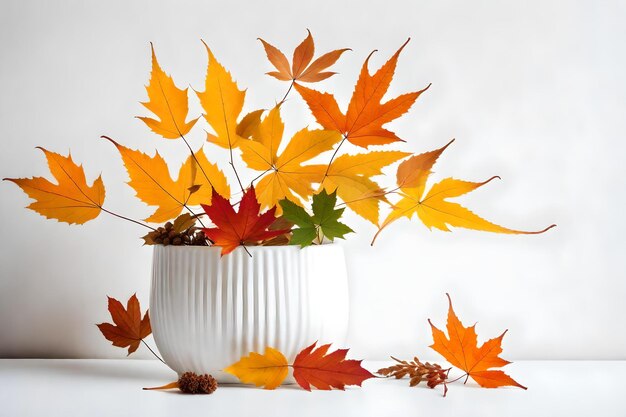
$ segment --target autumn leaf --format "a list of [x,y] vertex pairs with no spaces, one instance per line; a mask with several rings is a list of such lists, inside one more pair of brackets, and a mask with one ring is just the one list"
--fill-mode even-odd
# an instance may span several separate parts
[[499,177],[495,176],[483,182],[471,182],[451,178],[447,178],[433,185],[427,193],[425,193],[425,184],[431,173],[431,169],[441,154],[453,141],[453,140],[441,148],[432,151],[413,156],[399,165],[397,173],[397,183],[400,190],[399,194],[402,198],[395,204],[392,211],[381,225],[372,242],[373,244],[380,232],[390,224],[402,217],[411,218],[415,213],[429,229],[433,227],[443,231],[450,231],[448,226],[458,227],[489,232],[509,234],[537,234],[542,233],[557,225],[551,225],[540,231],[524,231],[506,228],[485,220],[459,204],[446,199],[462,196],[482,186]]
[[236,130],[237,135],[243,138],[249,139],[256,132],[258,128],[261,123],[261,118],[264,111],[263,109],[259,109],[248,113],[241,119],[237,125]]
[[345,208],[335,209],[337,197],[336,192],[329,194],[323,189],[320,193],[313,195],[312,204],[313,216],[309,215],[302,207],[286,199],[279,201],[283,211],[283,217],[290,222],[298,226],[298,229],[293,229],[290,244],[305,247],[311,245],[315,239],[321,245],[323,236],[332,241],[336,238],[343,238],[346,233],[353,233],[352,229],[346,225],[338,221],[342,215]]
[[330,165],[318,165],[312,169],[322,173],[323,179],[321,183],[323,188],[330,192],[336,190],[339,198],[352,210],[357,214],[376,225],[379,221],[379,203],[386,200],[383,189],[371,177],[383,174],[382,168],[410,155],[410,153],[395,151],[373,151],[366,153],[353,155],[345,154],[334,159]]
[[242,110],[245,97],[245,91],[239,89],[229,72],[219,63],[206,43],[203,42],[207,51],[209,59],[205,83],[205,91],[196,93],[205,112],[204,117],[216,134],[207,133],[207,140],[225,148],[232,148],[237,147],[242,137],[237,134],[237,120]]
[[239,211],[236,212],[229,201],[214,191],[210,205],[202,205],[204,210],[216,227],[202,229],[206,236],[218,246],[222,247],[221,256],[233,251],[237,246],[255,244],[285,234],[288,230],[268,230],[269,226],[276,220],[275,214],[276,208],[274,207],[260,215],[260,205],[257,200],[254,187],[250,187],[245,193],[239,205]]
[[321,56],[311,63],[314,56],[314,42],[311,33],[307,29],[308,35],[294,50],[291,67],[285,55],[279,49],[259,38],[263,45],[268,59],[277,70],[266,74],[283,81],[317,82],[329,78],[336,72],[324,71],[338,60],[342,54],[351,49],[347,48],[331,51]]
[[311,385],[320,390],[330,390],[333,388],[344,390],[346,385],[354,385],[361,386],[363,381],[375,376],[361,366],[361,360],[345,360],[348,349],[340,349],[328,354],[329,344],[323,345],[315,348],[316,342],[303,350],[297,355],[293,364],[293,374],[296,381],[301,387],[309,391],[311,390]]
[[136,351],[141,341],[151,333],[149,314],[147,310],[142,320],[141,316],[140,309],[140,304],[135,294],[128,300],[126,309],[118,300],[108,296],[108,309],[111,315],[114,324],[106,323],[96,324],[106,339],[112,342],[114,346],[124,348],[128,347],[128,355]]
[[286,145],[282,153],[278,153],[282,140],[284,125],[280,115],[280,106],[275,106],[262,121],[252,135],[252,140],[247,140],[240,143],[242,158],[249,168],[266,173],[260,179],[256,186],[258,199],[263,208],[276,206],[280,200],[286,198],[301,205],[299,197],[307,200],[313,193],[312,183],[320,183],[324,176],[320,169],[313,168],[302,164],[307,161],[332,148],[340,140],[340,136],[337,132],[322,130],[313,130],[303,129],[297,132]]
[[188,89],[181,89],[177,88],[172,78],[165,73],[160,67],[155,54],[153,46],[151,42],[152,62],[152,68],[150,81],[146,89],[150,101],[142,103],[145,107],[156,115],[159,120],[147,117],[137,117],[141,120],[155,133],[167,139],[173,139],[178,138],[188,133],[198,120],[198,118],[192,120],[188,122],[185,121],[188,114]]
[[139,151],[128,148],[107,137],[103,137],[115,145],[121,155],[130,179],[128,183],[136,192],[136,196],[145,203],[151,206],[156,206],[157,210],[145,220],[150,222],[161,223],[177,217],[185,206],[211,202],[213,186],[221,195],[230,196],[230,191],[225,176],[216,166],[208,161],[202,149],[195,152],[194,156],[190,155],[180,168],[177,179],[173,180],[170,174],[167,163],[157,151],[153,157]]
[[500,368],[510,363],[498,356],[502,352],[501,343],[506,331],[496,338],[487,341],[478,348],[477,336],[474,325],[470,327],[464,327],[453,310],[450,297],[447,293],[449,305],[447,324],[448,337],[428,320],[431,326],[434,344],[429,346],[439,353],[452,365],[462,370],[482,387],[493,388],[504,386],[516,386],[524,389],[528,389],[518,383],[502,371],[490,368]]
[[307,103],[318,123],[326,129],[338,131],[351,143],[366,148],[371,145],[382,145],[402,140],[396,134],[383,128],[384,125],[406,113],[415,101],[428,87],[419,91],[405,94],[381,103],[388,89],[393,77],[399,55],[408,42],[408,39],[393,56],[372,76],[369,72],[368,65],[371,54],[364,63],[358,80],[346,113],[342,113],[333,95],[316,91],[297,84],[295,88]]
[[251,383],[258,387],[260,386],[268,390],[272,390],[279,386],[288,375],[288,362],[285,356],[279,351],[270,347],[266,347],[264,355],[258,353],[252,352],[247,356],[242,357],[239,361],[225,368],[224,371],[235,376],[244,383]]
[[101,176],[98,176],[90,187],[87,183],[83,167],[74,163],[70,154],[63,156],[40,147],[37,147],[45,153],[47,159],[49,170],[56,180],[56,184],[42,177],[24,178],[4,178],[4,180],[14,182],[31,198],[35,200],[28,208],[48,218],[71,224],[83,224],[90,220],[95,219],[101,212],[105,197],[105,189]]
[[294,225],[293,223],[289,221],[283,216],[279,216],[268,228],[268,230],[277,230],[286,231],[281,235],[277,236],[268,240],[264,240],[260,245],[267,246],[284,246],[289,244],[291,236],[292,229]]

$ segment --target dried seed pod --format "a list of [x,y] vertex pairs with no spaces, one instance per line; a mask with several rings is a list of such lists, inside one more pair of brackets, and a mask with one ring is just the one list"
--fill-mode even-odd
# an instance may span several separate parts
[[192,372],[186,372],[178,379],[178,384],[179,388],[182,392],[194,394],[211,394],[217,389],[218,385],[217,381],[210,374],[198,375]]
[[192,394],[211,394],[218,388],[218,384],[214,377],[208,374],[198,375],[192,372],[185,372],[180,376],[178,380],[159,387],[144,388],[144,390],[162,390],[178,388],[181,392]]

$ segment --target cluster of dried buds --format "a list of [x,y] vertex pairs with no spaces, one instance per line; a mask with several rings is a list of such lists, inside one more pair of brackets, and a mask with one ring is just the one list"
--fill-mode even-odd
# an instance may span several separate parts
[[412,387],[417,386],[421,381],[425,380],[428,387],[433,388],[443,383],[444,388],[444,397],[447,392],[447,383],[448,374],[451,368],[444,369],[438,364],[423,363],[416,357],[411,361],[406,361],[391,357],[398,364],[385,368],[379,369],[376,373],[388,377],[394,377],[399,380],[406,376],[410,377],[409,384]]

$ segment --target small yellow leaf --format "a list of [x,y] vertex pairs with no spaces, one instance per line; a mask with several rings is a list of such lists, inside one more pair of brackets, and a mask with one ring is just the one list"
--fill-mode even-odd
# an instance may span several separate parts
[[261,117],[264,111],[263,109],[259,109],[251,112],[245,115],[238,124],[236,130],[237,135],[244,138],[248,139],[255,133],[259,126],[261,122]]
[[188,114],[188,98],[187,89],[182,90],[177,88],[172,78],[165,73],[159,66],[152,44],[151,43],[152,57],[152,67],[151,76],[149,84],[146,88],[148,95],[150,101],[142,103],[145,107],[156,115],[159,120],[146,117],[137,117],[141,120],[146,123],[151,130],[165,138],[170,139],[178,138],[188,133],[198,120],[198,118],[192,120],[188,122],[185,121]]
[[251,383],[257,386],[261,386],[268,390],[272,390],[279,386],[288,375],[288,362],[285,356],[279,351],[267,346],[263,355],[253,352],[248,356],[243,357],[237,362],[224,369],[224,371],[235,376],[244,383]]
[[349,155],[342,155],[334,160],[329,169],[325,166],[319,165],[317,169],[321,172],[323,179],[322,185],[329,192],[336,190],[339,198],[352,210],[357,214],[378,226],[379,216],[379,201],[385,201],[384,192],[378,184],[369,177],[383,174],[381,169],[411,154],[399,151],[374,151],[365,154]]

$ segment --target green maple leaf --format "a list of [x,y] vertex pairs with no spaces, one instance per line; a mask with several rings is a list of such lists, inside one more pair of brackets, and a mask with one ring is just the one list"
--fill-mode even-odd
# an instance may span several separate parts
[[313,195],[312,210],[314,215],[310,216],[305,209],[289,200],[284,199],[279,202],[283,210],[283,217],[298,226],[298,229],[293,229],[290,244],[304,247],[312,244],[317,239],[320,244],[323,236],[332,241],[336,238],[343,238],[346,233],[353,233],[352,229],[346,225],[338,221],[341,217],[345,208],[335,209],[337,197],[336,191],[330,194],[323,190],[320,193]]

